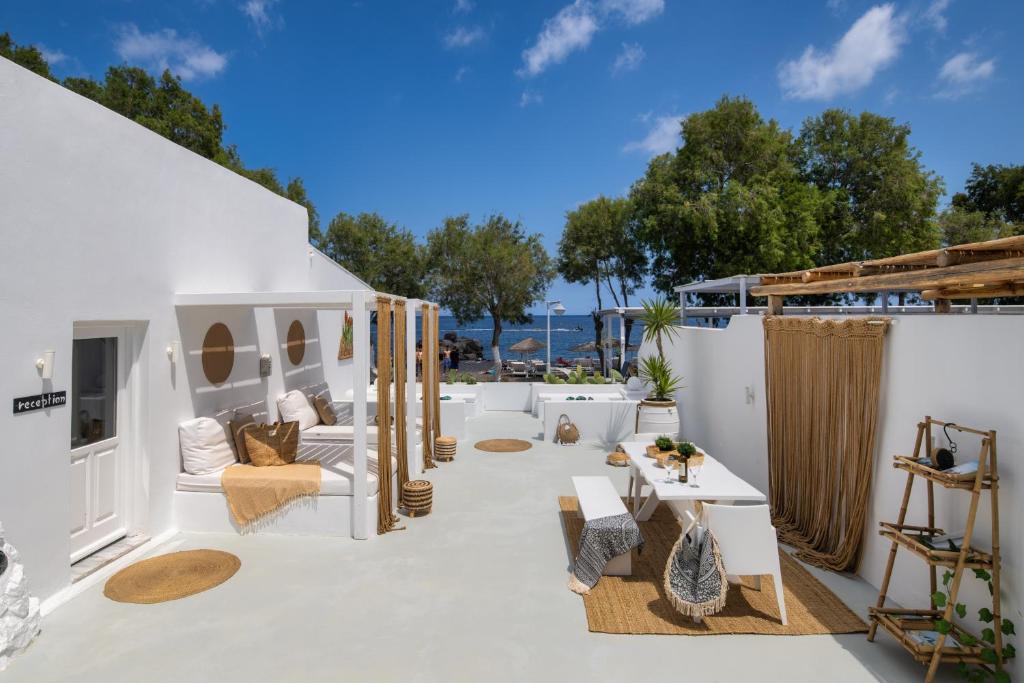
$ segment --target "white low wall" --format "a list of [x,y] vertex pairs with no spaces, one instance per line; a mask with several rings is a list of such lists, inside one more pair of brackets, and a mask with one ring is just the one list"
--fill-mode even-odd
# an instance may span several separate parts
[[532,408],[531,398],[532,394],[531,383],[521,382],[487,382],[476,385],[482,388],[484,400],[484,411],[507,411],[530,412]]
[[635,433],[637,401],[623,399],[619,401],[546,401],[544,413],[544,437],[547,442],[555,441],[555,432],[561,416],[565,415],[579,429],[580,441],[597,443],[610,449],[621,441],[631,439]]
[[[1021,624],[1021,596],[1024,562],[1024,539],[1012,523],[1021,516],[1021,499],[1024,492],[1024,420],[1022,414],[1024,379],[1024,317],[989,315],[951,315],[943,316],[896,316],[886,339],[874,475],[858,574],[877,587],[881,581],[890,544],[877,534],[878,521],[896,520],[907,475],[892,468],[892,454],[912,452],[917,422],[927,415],[984,429],[996,428],[1000,470],[1000,516],[1004,521],[1001,539],[1003,562],[1003,614]],[[676,370],[685,377],[686,388],[678,392],[683,435],[701,446],[754,486],[768,493],[763,331],[760,316],[735,316],[726,329],[681,328],[679,337],[666,349]],[[889,594],[892,599],[907,606],[926,607],[928,593],[927,568],[921,561],[905,552],[899,555]],[[948,531],[963,531],[969,496],[936,488],[936,523]],[[963,595],[969,606],[967,625],[977,631],[976,610],[986,602],[987,592],[980,581],[965,579]],[[925,486],[916,481],[907,523],[925,524]],[[975,539],[978,547],[990,548],[989,497],[983,497]],[[961,454],[977,452],[978,440],[957,435]],[[646,344],[641,354],[654,352]],[[748,387],[754,397],[748,403]]]

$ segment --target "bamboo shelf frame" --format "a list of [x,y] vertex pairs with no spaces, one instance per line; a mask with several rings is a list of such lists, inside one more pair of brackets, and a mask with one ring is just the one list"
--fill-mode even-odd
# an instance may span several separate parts
[[[981,657],[981,645],[964,646],[962,639],[966,634],[979,640],[954,622],[954,611],[965,569],[984,569],[990,571],[992,584],[992,608],[996,670],[1003,670],[1000,598],[1000,564],[997,455],[995,430],[985,431],[936,420],[928,416],[918,426],[913,456],[894,455],[893,467],[907,472],[907,480],[897,523],[881,522],[879,533],[892,542],[876,607],[869,608],[870,626],[867,639],[873,641],[879,626],[883,627],[920,663],[927,665],[926,683],[933,681],[940,663],[962,663],[989,666]],[[938,591],[937,567],[952,569],[946,605],[940,610],[933,601],[929,609],[885,608],[885,600],[899,548],[910,551],[925,561],[929,568],[930,595]],[[941,534],[943,530],[935,526],[934,488],[936,484],[948,489],[968,491],[971,496],[964,535],[958,551],[928,547],[921,536]],[[951,474],[933,468],[932,427],[952,429],[982,437],[977,472],[966,475]],[[992,551],[987,553],[972,547],[971,543],[982,491],[990,491],[992,526]],[[914,481],[919,477],[926,481],[928,525],[916,526],[905,523]],[[918,643],[908,633],[914,630],[932,630],[940,619],[952,624],[951,636],[957,640],[959,647],[946,646],[947,635],[939,633],[935,646]],[[922,455],[922,445],[927,451]]]

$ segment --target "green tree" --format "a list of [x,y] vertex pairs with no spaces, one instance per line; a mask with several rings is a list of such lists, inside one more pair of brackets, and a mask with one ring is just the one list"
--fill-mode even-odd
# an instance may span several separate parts
[[413,298],[422,298],[426,291],[425,282],[426,278],[424,248],[416,243],[414,235],[408,230],[386,220],[376,213],[362,213],[356,216],[341,212],[330,221],[320,246],[325,253],[341,265],[361,278],[376,290]]
[[802,180],[793,159],[796,153],[792,136],[773,120],[764,121],[751,101],[744,98],[723,97],[712,109],[691,115],[682,122],[683,145],[675,152],[653,158],[645,174],[630,191],[638,234],[653,256],[654,287],[667,294],[680,282],[725,277],[733,274],[786,271],[811,266],[819,249],[817,219],[822,207],[818,190]]
[[539,234],[528,234],[520,221],[512,222],[500,214],[490,216],[482,223],[471,226],[467,215],[446,218],[440,226],[428,233],[427,250],[431,266],[431,295],[461,323],[479,319],[485,312],[491,316],[493,323],[491,346],[498,378],[501,360],[500,343],[503,321],[514,324],[528,322],[533,318],[526,311],[541,300],[555,275],[555,268],[544,248]]
[[1017,232],[1024,231],[1024,192],[1024,165],[1014,166],[988,165],[973,164],[971,174],[966,182],[964,191],[953,196],[952,201],[953,207],[964,210],[982,212],[986,217],[1000,221],[1018,224]]
[[1015,225],[990,216],[979,210],[970,210],[954,205],[942,212],[939,217],[939,225],[942,235],[942,243],[947,246],[978,242],[1015,235],[1023,228],[1024,224]]
[[28,45],[22,46],[15,44],[8,32],[0,34],[0,57],[4,57],[25,68],[30,70],[39,75],[52,80],[54,80],[47,62],[40,51],[34,46]]
[[910,126],[896,124],[893,119],[866,112],[856,115],[837,109],[831,109],[804,122],[799,139],[799,161],[804,177],[825,196],[825,206],[820,218],[821,248],[816,258],[817,265],[878,258],[938,247],[940,235],[935,218],[938,199],[944,190],[942,180],[922,166],[920,152],[909,143]]
[[[603,368],[604,362],[604,349],[602,345],[603,319],[596,313],[603,308],[602,287],[609,293],[616,307],[629,307],[629,298],[643,283],[647,267],[646,255],[633,230],[632,207],[627,198],[609,198],[602,195],[567,213],[565,226],[558,246],[557,271],[568,282],[594,286],[597,307],[592,314],[595,331],[595,339]],[[633,324],[632,319],[626,319],[625,335],[628,346]]]

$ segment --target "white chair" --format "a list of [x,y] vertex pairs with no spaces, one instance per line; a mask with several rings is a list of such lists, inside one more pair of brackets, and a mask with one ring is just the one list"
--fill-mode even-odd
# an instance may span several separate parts
[[764,574],[772,574],[782,623],[786,625],[787,621],[776,529],[772,526],[768,505],[740,506],[710,504],[704,503],[702,514],[704,528],[713,532],[718,543],[726,572],[731,576],[757,576],[756,588],[760,590],[760,577]]

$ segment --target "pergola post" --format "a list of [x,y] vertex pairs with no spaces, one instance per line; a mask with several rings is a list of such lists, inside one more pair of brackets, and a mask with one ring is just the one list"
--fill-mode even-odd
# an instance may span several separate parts
[[934,307],[934,312],[937,314],[947,314],[951,312],[951,299],[940,298],[935,300]]
[[354,292],[352,296],[353,340],[353,423],[354,430],[353,445],[353,487],[352,534],[354,539],[369,539],[369,530],[367,480],[368,467],[367,458],[368,441],[367,436],[367,388],[369,384],[368,374],[370,361],[369,344],[369,318],[366,295],[362,292]]
[[783,315],[784,309],[784,298],[780,295],[769,295],[768,298],[767,315]]
[[745,315],[747,312],[747,278],[745,275],[739,277],[739,291],[738,295],[739,299],[738,303],[739,305],[739,311],[740,315]]
[[611,328],[612,320],[612,316],[606,313],[603,317],[603,323],[602,327],[603,337],[602,341],[603,353],[602,355],[604,363],[602,369],[602,375],[606,376],[610,374],[612,345],[611,346],[612,332]]
[[686,293],[681,290],[678,293],[679,299],[680,321],[680,325],[685,327],[686,321]]
[[415,457],[418,444],[416,437],[416,402],[417,394],[416,361],[416,331],[417,311],[421,305],[421,301],[409,299],[406,303],[405,313],[406,317],[406,375],[408,379],[406,383],[406,394],[403,398],[396,395],[396,402],[403,399],[406,403],[406,423],[405,427],[407,435],[406,443],[410,445],[408,451],[409,473],[418,475],[423,473],[422,460]]
[[625,313],[624,309],[618,309],[619,332],[620,354],[619,365],[617,369],[621,372],[625,367],[627,347],[626,343],[625,324]]

